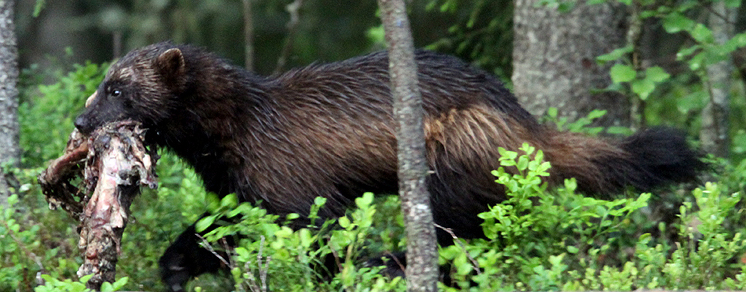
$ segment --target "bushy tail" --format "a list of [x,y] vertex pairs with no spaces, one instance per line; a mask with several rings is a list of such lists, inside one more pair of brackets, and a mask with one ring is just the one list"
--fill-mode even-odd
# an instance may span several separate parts
[[552,163],[555,184],[569,177],[577,177],[579,191],[587,194],[606,195],[620,192],[630,185],[638,191],[650,191],[658,187],[676,183],[695,181],[699,172],[708,167],[701,159],[703,155],[689,147],[683,133],[670,128],[651,128],[639,132],[623,140],[616,142],[610,142],[568,133],[557,133],[552,137],[550,150],[547,156]]

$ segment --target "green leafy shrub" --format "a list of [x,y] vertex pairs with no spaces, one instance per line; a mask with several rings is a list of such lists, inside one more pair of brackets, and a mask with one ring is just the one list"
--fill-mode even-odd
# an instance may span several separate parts
[[[556,290],[564,288],[569,276],[569,269],[591,268],[596,265],[591,259],[607,252],[615,240],[611,233],[619,231],[632,212],[646,206],[650,194],[644,194],[636,199],[600,200],[575,194],[576,182],[568,179],[563,187],[555,193],[547,191],[544,180],[548,175],[549,163],[543,161],[543,152],[525,144],[521,149],[525,154],[500,149],[502,167],[493,172],[499,183],[504,185],[508,199],[490,208],[490,211],[478,215],[485,220],[483,226],[487,239],[472,240],[466,246],[456,245],[442,248],[441,263],[452,262],[456,288],[441,287],[451,292],[459,290],[455,288],[479,291],[516,290]],[[505,166],[517,169],[517,174],[506,173]]]
[[[85,287],[87,282],[93,275],[88,275],[81,278],[78,282],[74,282],[69,279],[65,280],[58,280],[48,275],[42,275],[41,277],[45,280],[45,284],[34,289],[35,292],[74,292],[93,291]],[[102,292],[119,291],[127,282],[129,278],[123,277],[113,283],[104,282],[99,290]]]
[[[740,193],[724,195],[716,184],[708,183],[705,188],[692,191],[693,202],[685,202],[679,209],[678,240],[670,244],[667,238],[653,238],[650,233],[639,234],[633,220],[636,215],[649,207],[650,194],[642,194],[634,199],[601,200],[582,196],[574,193],[576,185],[573,179],[565,181],[565,187],[553,192],[548,192],[542,178],[548,175],[549,164],[542,161],[543,153],[525,144],[521,149],[524,155],[501,149],[501,168],[494,172],[499,183],[505,186],[508,199],[479,215],[486,220],[483,226],[487,239],[479,239],[441,249],[441,264],[452,263],[455,287],[440,286],[445,291],[554,290],[602,290],[627,291],[641,288],[650,289],[737,289],[744,286],[744,263],[734,263],[746,250],[746,243],[741,234],[724,227],[726,222],[740,213]],[[515,174],[507,173],[503,167],[515,167],[519,171]]]
[[[279,291],[404,291],[403,281],[399,278],[389,279],[379,273],[380,267],[362,267],[363,249],[373,237],[375,208],[373,194],[367,193],[355,201],[357,208],[346,216],[333,220],[322,221],[317,215],[319,210],[327,200],[318,197],[311,209],[307,227],[294,230],[286,226],[278,225],[278,216],[269,214],[263,209],[244,202],[236,207],[237,201],[233,194],[220,200],[212,199],[210,206],[213,214],[200,220],[197,226],[198,230],[203,229],[223,218],[239,217],[238,223],[220,227],[207,234],[207,238],[216,243],[225,236],[240,235],[241,240],[238,248],[227,248],[231,256],[224,260],[230,265],[236,291],[268,291],[260,289],[267,286]],[[339,271],[327,271],[324,262],[327,257],[333,257]],[[287,222],[298,219],[298,214],[292,214],[285,218]]]
[[89,63],[83,65],[75,64],[72,71],[64,75],[60,73],[53,75],[58,77],[56,83],[48,85],[31,85],[29,89],[22,90],[21,101],[19,106],[20,142],[23,151],[22,162],[26,165],[41,166],[48,160],[58,157],[65,146],[71,132],[74,128],[73,123],[74,119],[81,110],[87,97],[94,92],[103,79],[107,66]]

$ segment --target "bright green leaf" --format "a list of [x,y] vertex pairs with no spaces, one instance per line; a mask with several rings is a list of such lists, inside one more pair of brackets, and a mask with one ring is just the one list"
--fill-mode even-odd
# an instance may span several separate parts
[[558,109],[555,107],[551,107],[547,109],[547,115],[553,118],[556,118],[558,114]]
[[115,291],[110,282],[104,282],[101,286],[100,291],[103,292],[110,292]]
[[220,204],[221,207],[232,208],[238,205],[238,200],[236,195],[235,194],[231,194],[226,196],[221,199]]
[[322,206],[326,203],[327,199],[323,197],[316,197],[314,201],[314,205],[318,206]]
[[629,45],[622,48],[618,48],[607,54],[599,56],[596,58],[598,63],[602,65],[609,61],[614,61],[619,59],[627,54],[632,52],[633,50],[633,45]]
[[690,32],[691,36],[700,43],[710,43],[714,42],[714,37],[712,31],[705,26],[705,25],[697,23],[694,27]]
[[739,48],[744,47],[746,46],[746,32],[735,35],[722,46],[726,49],[726,53],[730,53],[735,50]]
[[517,166],[517,167],[519,170],[523,170],[527,169],[529,160],[528,159],[526,156],[521,156],[518,161]]
[[290,237],[293,233],[293,230],[286,226],[282,226],[279,230],[275,232],[275,235],[280,238],[286,238]]
[[348,217],[340,217],[338,220],[340,226],[344,228],[345,228],[349,227],[351,223]]
[[355,198],[355,202],[359,209],[360,208],[365,208],[370,206],[373,200],[373,193],[369,192],[367,192],[361,197]]
[[43,10],[46,4],[46,1],[44,0],[36,0],[36,3],[34,7],[34,12],[33,10],[32,16],[36,18],[37,17],[40,15],[41,11],[42,10]]
[[607,112],[606,110],[602,110],[594,109],[587,115],[587,118],[593,120],[604,116]]
[[676,33],[682,31],[682,30],[687,31],[694,27],[695,23],[694,21],[690,19],[679,13],[673,13],[663,18],[663,26],[667,33]]
[[616,83],[629,82],[635,79],[636,75],[636,71],[631,67],[627,65],[616,64],[610,69],[610,74],[613,82]]
[[690,47],[681,49],[677,54],[677,60],[681,60],[684,58],[689,56],[694,53],[699,49],[702,48],[698,45],[693,45]]
[[313,242],[313,237],[311,233],[308,229],[304,228],[298,231],[298,233],[301,243],[302,246],[307,248],[311,246],[314,241]]
[[705,58],[705,54],[701,53],[694,56],[688,61],[689,67],[692,71],[696,71],[700,69],[701,68]]
[[118,280],[115,281],[112,285],[115,291],[122,289],[127,283],[129,279],[128,277],[123,277]]
[[242,247],[236,247],[234,250],[238,256],[240,261],[241,260],[246,261],[251,256],[249,252],[246,248]]
[[215,214],[210,216],[206,216],[201,219],[195,224],[195,228],[197,232],[201,232],[205,230],[214,223],[214,222],[216,218]]
[[670,74],[660,67],[656,66],[647,69],[645,75],[646,75],[646,79],[649,79],[654,82],[659,83],[657,82],[662,82],[670,78]]
[[631,83],[632,91],[638,95],[642,100],[646,100],[648,96],[652,93],[655,88],[655,86],[654,82],[648,79],[643,79],[641,80],[636,80]]

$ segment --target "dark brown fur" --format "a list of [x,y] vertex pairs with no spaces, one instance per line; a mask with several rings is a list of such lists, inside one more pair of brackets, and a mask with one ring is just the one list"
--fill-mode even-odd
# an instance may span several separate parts
[[[198,48],[160,43],[130,53],[113,65],[87,109],[76,121],[76,126],[85,134],[107,122],[128,118],[140,121],[149,129],[146,141],[172,150],[190,164],[202,176],[207,190],[222,195],[236,192],[242,200],[262,203],[270,212],[278,214],[294,213],[307,214],[316,196],[328,198],[323,217],[334,217],[343,214],[354,198],[366,191],[393,193],[397,192],[395,123],[393,119],[386,52],[381,52],[336,63],[310,66],[267,78],[252,74]],[[702,164],[681,135],[667,130],[644,131],[624,141],[609,142],[576,134],[558,132],[539,124],[494,77],[455,58],[419,50],[416,55],[419,71],[418,78],[424,104],[428,159],[433,173],[428,179],[436,223],[455,231],[458,236],[470,238],[483,236],[477,215],[506,197],[489,172],[498,167],[498,147],[516,150],[524,141],[544,150],[553,167],[551,183],[558,184],[565,178],[576,177],[581,191],[601,195],[617,192],[630,185],[644,191],[665,183],[693,180]],[[165,280],[175,291],[187,278],[206,270],[192,266],[197,264],[194,246],[182,243],[194,240],[192,231],[181,235],[162,260]],[[442,243],[447,243],[450,237],[439,234]]]

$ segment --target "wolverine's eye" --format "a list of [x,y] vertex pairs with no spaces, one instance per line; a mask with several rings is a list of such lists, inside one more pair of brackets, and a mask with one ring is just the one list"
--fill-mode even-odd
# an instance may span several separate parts
[[117,89],[113,90],[112,89],[111,96],[116,97],[121,95],[121,91],[119,90],[115,90]]

